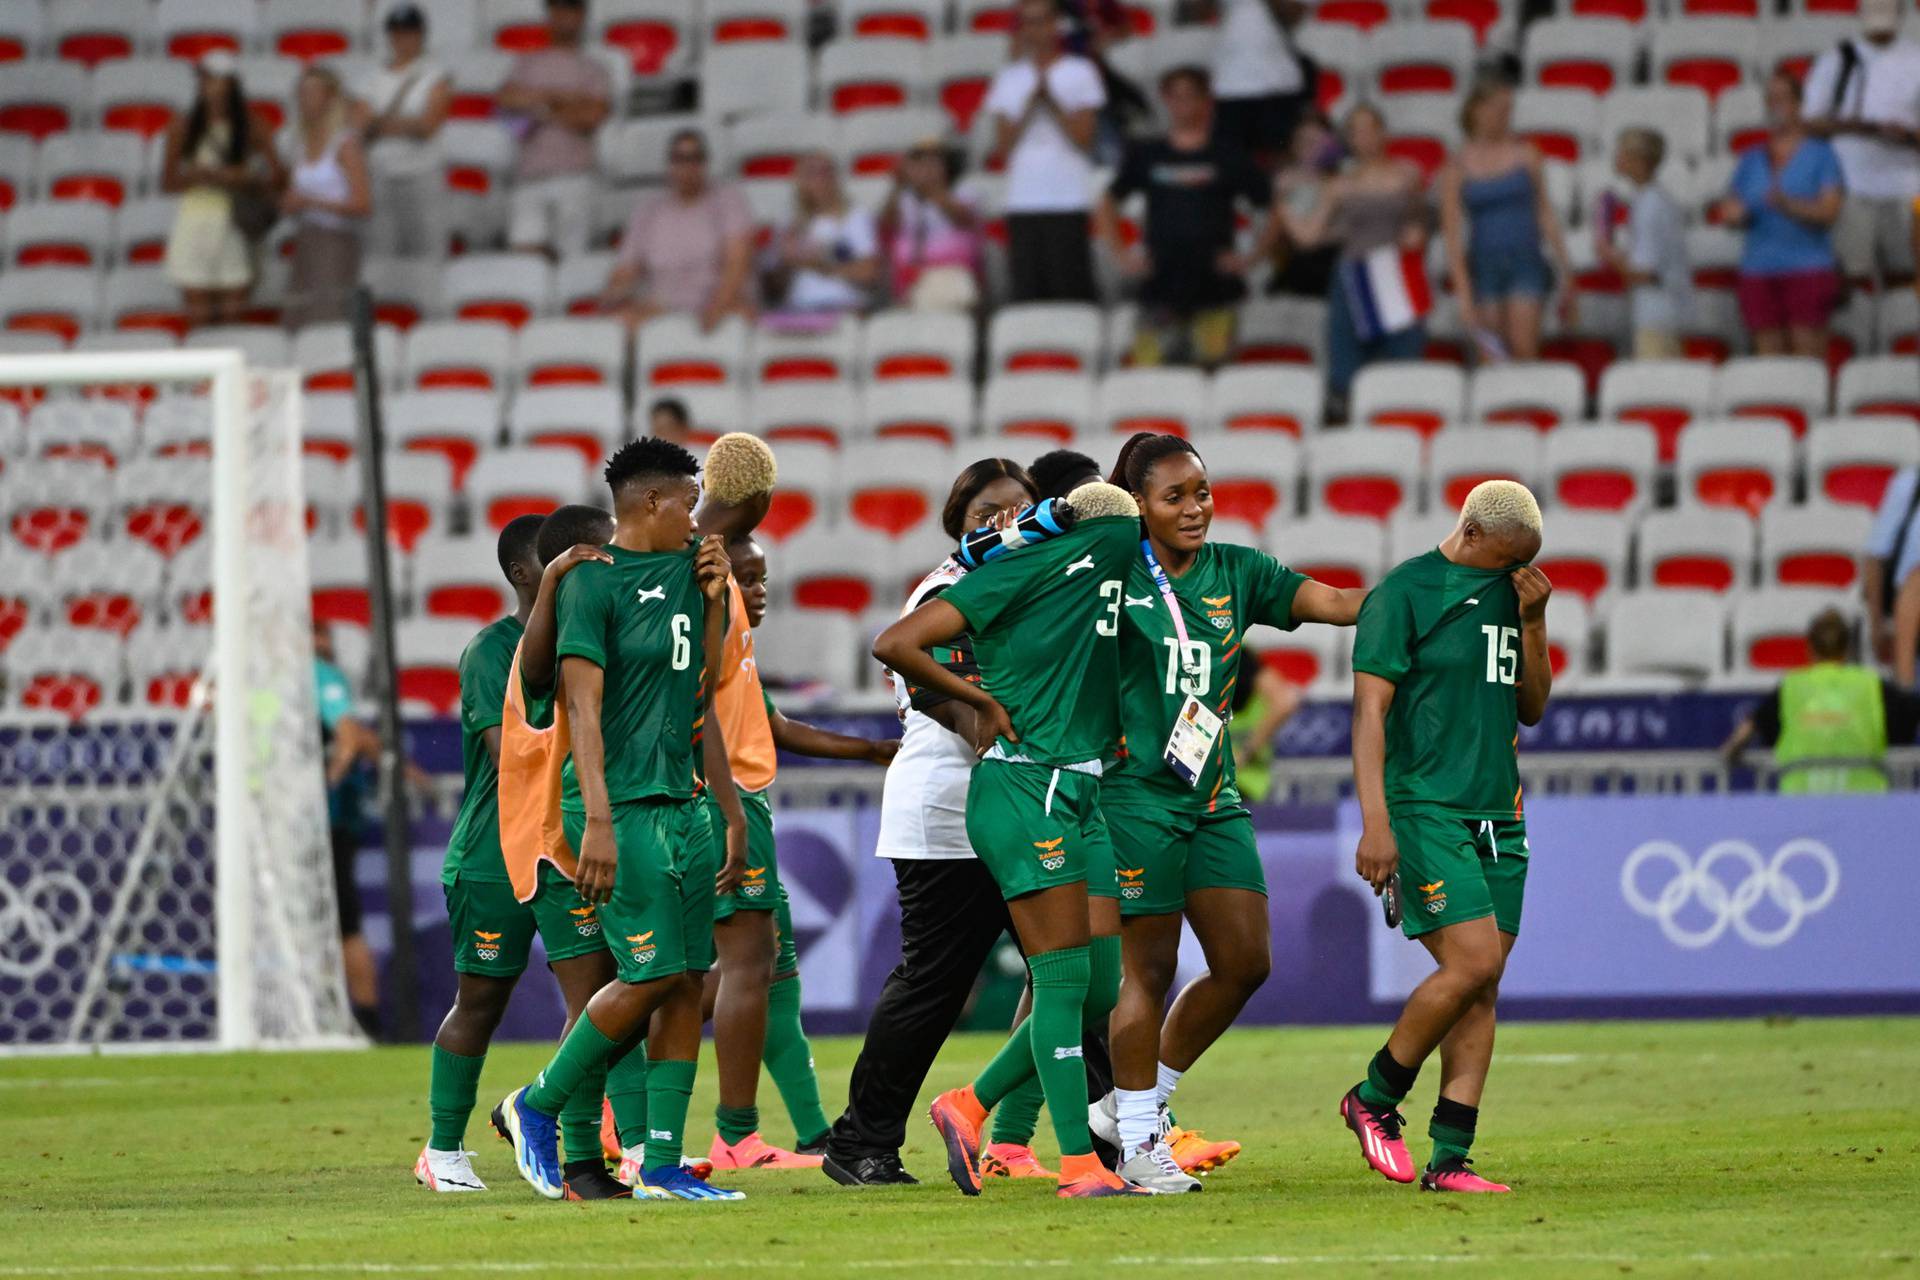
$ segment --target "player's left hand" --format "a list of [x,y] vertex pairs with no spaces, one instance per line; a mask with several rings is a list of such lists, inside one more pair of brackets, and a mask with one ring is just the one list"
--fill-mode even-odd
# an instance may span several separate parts
[[1544,621],[1546,605],[1552,591],[1552,584],[1543,572],[1529,564],[1514,570],[1511,575],[1518,599],[1520,616],[1523,623],[1532,624]]
[[866,759],[871,763],[884,767],[890,764],[897,754],[901,745],[901,739],[876,740],[870,743]]
[[716,874],[715,887],[716,897],[733,893],[743,881],[747,866],[748,837],[744,822],[736,824],[730,821],[726,829],[726,858],[721,870]]
[[711,534],[701,538],[694,565],[696,581],[705,597],[713,602],[723,599],[731,565],[725,549],[725,541],[720,535]]

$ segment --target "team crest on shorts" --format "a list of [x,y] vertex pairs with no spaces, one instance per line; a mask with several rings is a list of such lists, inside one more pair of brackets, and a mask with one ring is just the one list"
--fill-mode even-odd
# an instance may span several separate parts
[[1061,847],[1064,842],[1064,837],[1057,837],[1047,841],[1036,841],[1032,843],[1039,852],[1037,856],[1043,868],[1049,871],[1059,871],[1065,864],[1065,854]]
[[574,925],[579,936],[586,938],[598,937],[602,930],[594,907],[589,905],[578,908],[569,909],[569,913],[574,919]]
[[630,944],[632,959],[639,964],[646,964],[651,962],[657,954],[657,948],[650,940],[656,932],[650,930],[640,934],[627,936],[626,941]]
[[1422,895],[1422,905],[1429,914],[1438,914],[1445,910],[1447,899],[1444,893],[1444,880],[1438,880],[1432,883],[1415,886]]
[[758,898],[764,895],[766,888],[765,876],[766,872],[765,868],[750,867],[745,870],[739,892],[748,898]]
[[1223,631],[1229,630],[1234,623],[1230,606],[1233,597],[1229,594],[1221,597],[1202,597],[1202,601],[1208,608],[1209,623],[1216,629]]
[[1144,893],[1144,876],[1145,868],[1133,869],[1117,868],[1116,872],[1119,879],[1119,890],[1122,897],[1131,900],[1139,899]]
[[477,959],[484,961],[491,961],[497,959],[500,953],[499,941],[503,933],[474,930],[474,952]]

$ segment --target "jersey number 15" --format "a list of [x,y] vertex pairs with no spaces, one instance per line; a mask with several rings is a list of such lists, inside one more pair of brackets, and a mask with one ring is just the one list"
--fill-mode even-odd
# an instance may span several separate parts
[[1486,638],[1486,682],[1513,685],[1516,681],[1519,652],[1517,642],[1519,633],[1517,628],[1483,624],[1480,628]]

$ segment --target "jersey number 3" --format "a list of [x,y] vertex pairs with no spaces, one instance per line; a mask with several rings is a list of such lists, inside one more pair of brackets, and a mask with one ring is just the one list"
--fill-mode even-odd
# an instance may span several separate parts
[[1095,623],[1096,633],[1101,636],[1110,637],[1119,635],[1118,621],[1123,598],[1124,584],[1120,579],[1102,581],[1098,592],[1106,607]]
[[1519,633],[1516,628],[1484,623],[1480,628],[1486,638],[1486,682],[1513,685],[1516,681],[1519,651],[1516,644]]

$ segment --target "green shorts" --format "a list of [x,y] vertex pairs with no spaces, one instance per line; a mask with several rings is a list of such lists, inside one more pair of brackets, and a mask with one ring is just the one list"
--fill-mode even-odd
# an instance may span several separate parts
[[1265,895],[1267,890],[1249,813],[1240,807],[1212,813],[1183,812],[1169,807],[1152,793],[1121,790],[1109,784],[1100,797],[1115,849],[1121,912],[1124,917],[1178,913],[1185,905],[1187,894],[1195,890],[1221,888],[1242,889]]
[[1048,888],[1083,882],[1092,896],[1115,897],[1114,851],[1100,803],[1100,779],[1094,775],[1040,765],[987,759],[974,768],[965,805],[968,840],[1008,900]]
[[1390,813],[1391,828],[1398,850],[1403,932],[1412,938],[1439,928],[1492,915],[1500,932],[1518,935],[1529,855],[1524,819],[1466,819],[1430,809]]
[[601,921],[595,908],[577,895],[570,880],[549,864],[541,865],[539,889],[531,902],[519,903],[509,882],[460,877],[443,887],[453,939],[456,972],[499,978],[516,978],[526,970],[534,935],[541,937],[549,964],[605,950]]
[[[774,827],[770,799],[765,792],[754,793],[742,792],[740,798],[746,819],[748,840],[747,867],[741,886],[732,893],[716,898],[715,921],[728,919],[736,910],[775,911],[782,896],[776,857]],[[716,874],[725,861],[725,819],[719,804],[706,791],[701,802],[711,825]]]
[[[612,898],[598,910],[622,982],[638,983],[712,967],[713,875],[707,864],[711,845],[710,830],[697,800],[654,799],[613,804],[612,819],[618,859]],[[568,841],[577,849],[586,826],[583,813],[562,812]]]

